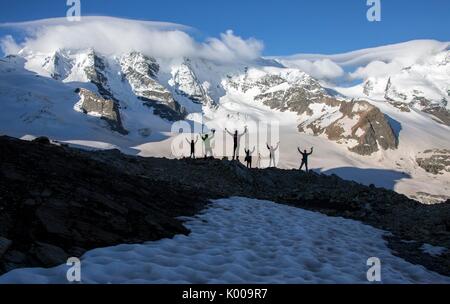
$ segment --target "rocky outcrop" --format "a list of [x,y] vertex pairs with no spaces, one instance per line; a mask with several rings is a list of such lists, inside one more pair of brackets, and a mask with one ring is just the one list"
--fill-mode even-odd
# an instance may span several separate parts
[[84,71],[88,80],[96,86],[100,95],[106,99],[114,100],[117,102],[112,94],[108,84],[108,79],[106,75],[106,71],[107,67],[104,59],[100,56],[93,50],[89,50],[87,55],[86,66],[84,67]]
[[[296,85],[280,90],[275,90],[255,96],[255,100],[262,102],[273,109],[284,111],[288,110],[296,112],[301,115],[305,113],[309,115],[313,115],[313,110],[309,108],[310,105],[317,102],[322,103],[331,107],[335,106],[339,106],[340,103],[336,100],[327,96],[325,91],[316,81],[312,81],[300,85]],[[268,78],[263,78],[259,84],[260,85],[266,85]],[[275,79],[275,85],[281,81]],[[269,78],[273,80],[273,77]]]
[[430,114],[434,116],[436,121],[440,123],[445,125],[450,126],[450,111],[447,109],[443,107],[435,106],[430,106],[422,110],[426,113]]
[[119,108],[117,104],[114,100],[106,99],[86,89],[81,88],[76,90],[76,92],[80,97],[80,101],[74,106],[75,110],[79,111],[91,116],[98,117],[104,120],[108,123],[112,130],[125,135],[129,133],[124,129],[121,119]]
[[434,149],[432,150],[427,150],[419,154],[416,159],[417,164],[426,171],[436,175],[440,174],[444,174],[445,172],[450,173],[450,150],[446,149]]
[[377,108],[371,105],[367,102],[361,101],[358,102],[354,101],[349,103],[345,102],[341,105],[340,111],[347,117],[353,120],[356,116],[358,121],[352,128],[350,139],[356,140],[358,144],[350,149],[352,151],[362,155],[369,155],[379,150],[380,147],[385,150],[398,148],[398,139],[396,136],[384,114]]
[[169,85],[173,87],[177,95],[183,96],[195,103],[210,107],[210,106],[214,105],[214,101],[208,94],[207,89],[204,85],[200,83],[197,76],[191,66],[191,63],[189,59],[185,59],[182,65],[172,68],[172,77],[169,81]]
[[410,196],[411,198],[419,201],[425,204],[439,204],[447,202],[448,204],[449,202],[446,201],[450,200],[450,192],[449,195],[443,195],[431,194],[423,191],[419,191],[414,194],[415,195]]
[[159,66],[154,58],[147,57],[140,53],[136,52],[132,52],[121,57],[120,63],[124,79],[126,79],[130,85],[135,95],[144,102],[145,105],[154,108],[154,113],[170,121],[175,121],[184,119],[186,115],[185,111],[166,88],[157,81],[157,75],[159,71]]
[[386,83],[385,95],[385,99],[388,101],[393,101],[391,102],[399,101],[403,102],[407,100],[408,96],[406,94],[399,92],[393,84],[391,78],[389,78],[387,84]]
[[350,151],[363,155],[369,155],[380,150],[396,149],[398,146],[398,139],[384,114],[377,108],[365,101],[352,101],[350,102],[336,99],[326,95],[319,90],[311,90],[311,88],[297,88],[293,87],[284,92],[280,91],[258,96],[257,99],[264,100],[264,103],[276,109],[294,111],[301,115],[304,122],[299,125],[299,132],[312,132],[315,136],[324,135],[331,140],[347,145]]
[[369,97],[372,93],[374,89],[374,85],[372,81],[370,80],[368,80],[364,83],[363,88],[363,93],[367,96]]

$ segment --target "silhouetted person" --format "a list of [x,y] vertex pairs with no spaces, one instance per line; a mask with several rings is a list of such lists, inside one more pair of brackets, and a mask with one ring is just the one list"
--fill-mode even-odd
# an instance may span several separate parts
[[212,140],[214,139],[215,135],[215,130],[212,130],[212,135],[206,134],[205,135],[201,137],[203,142],[204,142],[205,152],[205,158],[209,157],[207,156],[214,157],[213,151],[212,148]]
[[269,167],[271,167],[273,162],[273,167],[276,167],[275,156],[275,152],[278,150],[280,142],[279,141],[276,147],[270,146],[267,142],[267,147],[270,152],[270,156]]
[[303,166],[305,166],[307,174],[309,172],[308,165],[308,158],[312,153],[313,155],[313,148],[311,148],[311,152],[309,154],[306,149],[302,152],[300,148],[298,148],[299,153],[302,155],[302,162],[299,170],[302,170]]
[[193,139],[190,142],[187,138],[186,140],[190,146],[190,158],[196,159],[195,158],[195,146],[197,143],[199,139],[197,135],[195,142]]
[[228,129],[225,129],[228,134],[233,137],[234,146],[233,147],[233,160],[239,160],[239,149],[240,145],[241,137],[247,133],[247,127],[245,127],[245,129],[243,133],[241,134],[240,135],[236,129],[235,133],[231,133]]
[[246,149],[244,150],[246,155],[245,160],[245,161],[247,164],[247,168],[252,168],[252,154],[255,152],[256,148],[255,146],[251,152],[250,149]]

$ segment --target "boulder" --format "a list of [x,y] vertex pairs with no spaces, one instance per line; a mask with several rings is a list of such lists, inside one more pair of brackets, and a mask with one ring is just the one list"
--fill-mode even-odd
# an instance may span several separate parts
[[49,138],[47,137],[38,137],[32,141],[34,141],[34,142],[42,144],[51,144],[51,142]]
[[58,247],[53,245],[40,242],[36,242],[31,248],[30,253],[45,267],[53,267],[66,262],[69,256],[64,250]]

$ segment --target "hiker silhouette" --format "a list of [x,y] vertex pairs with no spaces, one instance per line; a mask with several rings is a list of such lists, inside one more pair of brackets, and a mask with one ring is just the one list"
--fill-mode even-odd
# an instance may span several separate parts
[[309,172],[308,163],[308,157],[313,154],[314,150],[314,148],[311,148],[311,150],[309,154],[306,149],[305,151],[304,149],[303,153],[299,147],[298,150],[299,152],[302,156],[302,162],[299,170],[302,170],[303,166],[305,166],[307,174]]
[[192,139],[190,142],[187,138],[186,140],[187,142],[190,146],[190,158],[196,159],[195,154],[195,146],[197,143],[199,139],[199,137],[197,136],[195,141]]
[[273,162],[273,167],[276,167],[275,156],[275,152],[278,150],[280,143],[279,141],[276,147],[270,146],[267,142],[267,147],[270,152],[269,168],[270,167],[271,167]]
[[211,157],[215,157],[214,156],[212,148],[212,140],[214,139],[215,135],[215,130],[212,130],[212,131],[211,135],[207,134],[204,134],[201,138],[204,144],[205,152],[205,158]]
[[247,164],[247,168],[252,168],[252,157],[253,159],[252,154],[255,152],[256,148],[255,146],[251,152],[250,149],[246,149],[244,150],[246,155],[245,160],[245,161]]
[[233,160],[239,160],[239,152],[241,137],[247,133],[248,131],[247,127],[245,127],[244,132],[240,134],[239,133],[237,130],[233,133],[231,132],[227,129],[225,129],[228,134],[233,137],[233,144],[234,142],[233,149]]

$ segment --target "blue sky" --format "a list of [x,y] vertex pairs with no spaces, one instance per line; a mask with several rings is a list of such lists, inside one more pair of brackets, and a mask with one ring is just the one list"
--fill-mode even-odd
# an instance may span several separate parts
[[[188,25],[198,29],[197,35],[199,40],[211,36],[215,37],[228,29],[245,38],[254,37],[264,42],[265,46],[264,55],[286,55],[298,53],[335,53],[417,39],[435,39],[443,41],[450,41],[450,0],[382,0],[382,22],[369,23],[366,18],[367,5],[365,0],[230,0],[224,1],[202,0],[174,0],[168,1],[134,0],[121,1],[117,0],[82,0],[82,15],[103,15],[136,19],[173,22]],[[0,23],[24,21],[66,16],[66,0],[41,0],[37,1],[21,0],[0,0]],[[2,29],[0,36],[7,33]]]

